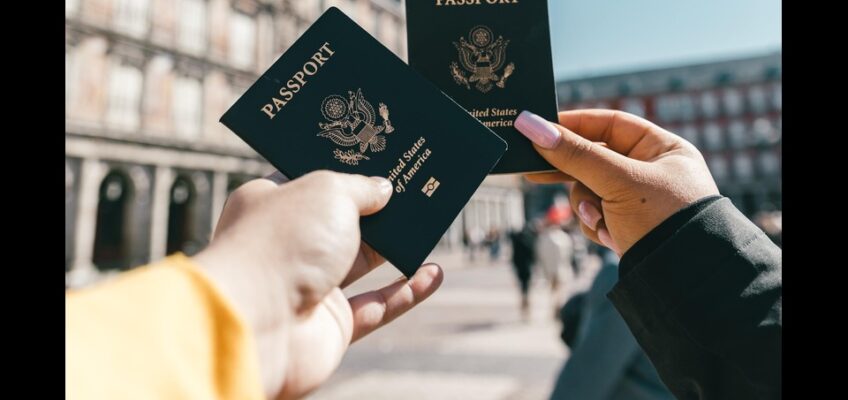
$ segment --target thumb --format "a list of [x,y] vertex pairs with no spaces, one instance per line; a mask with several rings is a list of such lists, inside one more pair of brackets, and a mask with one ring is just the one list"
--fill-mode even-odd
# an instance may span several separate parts
[[377,176],[369,178],[361,175],[347,174],[342,174],[344,177],[344,186],[350,197],[359,210],[360,214],[364,216],[376,213],[385,207],[392,195],[393,187],[390,181],[385,178]]
[[608,148],[601,143],[595,143],[560,125],[552,123],[535,114],[524,110],[517,118],[514,124],[515,128],[533,142],[538,153],[557,169],[573,177],[584,184],[595,193],[603,198],[614,188],[614,184],[625,180],[631,168],[627,165],[635,161]]

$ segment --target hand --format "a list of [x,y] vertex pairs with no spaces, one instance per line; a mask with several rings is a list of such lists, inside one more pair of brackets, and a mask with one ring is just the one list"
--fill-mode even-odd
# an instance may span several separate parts
[[559,124],[551,123],[534,114],[524,111],[515,122],[515,127],[531,140],[539,153],[560,172],[526,175],[528,179],[537,183],[572,182],[570,203],[580,217],[582,232],[595,242],[609,247],[620,256],[645,235],[677,211],[702,198],[720,194],[700,152],[691,144],[678,136],[646,120],[624,112],[608,110],[578,110],[559,113]]
[[337,367],[349,344],[399,316],[430,296],[442,282],[442,271],[436,264],[425,265],[409,280],[402,278],[381,289],[346,299],[340,290],[385,261],[371,248],[360,241],[359,217],[377,212],[385,206],[392,193],[392,185],[386,179],[319,171],[282,185],[269,179],[259,179],[246,183],[231,195],[224,208],[211,244],[195,258],[252,329],[259,352],[260,367],[266,394],[271,398],[287,399],[301,397],[325,381]]

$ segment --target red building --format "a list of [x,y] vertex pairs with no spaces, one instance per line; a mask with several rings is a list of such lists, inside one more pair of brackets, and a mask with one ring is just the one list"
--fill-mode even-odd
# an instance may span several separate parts
[[584,108],[609,108],[622,110],[644,117],[677,134],[694,144],[702,151],[722,194],[731,198],[735,205],[750,217],[761,211],[781,210],[781,97],[781,54],[777,52],[760,56],[715,62],[649,70],[563,81],[557,84],[560,110]]

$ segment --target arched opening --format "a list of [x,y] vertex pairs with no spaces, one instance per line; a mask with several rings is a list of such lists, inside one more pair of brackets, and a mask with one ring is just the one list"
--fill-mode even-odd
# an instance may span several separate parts
[[95,241],[92,261],[99,270],[121,270],[130,267],[129,246],[129,236],[127,232],[130,208],[133,196],[133,189],[129,179],[122,172],[114,170],[109,172],[103,180],[100,187],[96,222]]
[[194,224],[193,217],[195,214],[196,193],[195,188],[191,180],[183,176],[179,176],[175,181],[170,192],[170,198],[167,245],[166,252],[170,254],[177,252],[183,252],[191,256],[199,250],[199,244],[194,236]]

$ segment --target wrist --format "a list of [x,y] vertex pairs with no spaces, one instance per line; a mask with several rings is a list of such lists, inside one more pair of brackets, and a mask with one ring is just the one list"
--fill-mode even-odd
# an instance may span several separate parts
[[213,243],[192,258],[209,279],[232,305],[239,316],[251,332],[256,346],[265,393],[271,398],[281,390],[285,377],[289,356],[287,348],[289,329],[292,324],[293,313],[285,285],[285,280],[280,271],[258,265],[245,257],[234,257],[239,253],[220,248]]
[[676,211],[640,238],[626,251],[622,255],[619,267],[619,273],[621,277],[627,275],[634,266],[642,262],[647,256],[673,236],[689,221],[705,208],[714,202],[724,198],[720,195],[708,195]]

